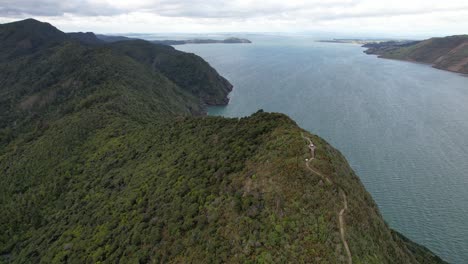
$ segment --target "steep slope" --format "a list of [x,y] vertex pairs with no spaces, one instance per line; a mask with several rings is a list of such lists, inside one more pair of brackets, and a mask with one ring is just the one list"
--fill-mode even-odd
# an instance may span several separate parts
[[376,44],[363,45],[369,48],[365,53],[372,54],[376,54],[383,58],[405,60],[431,64],[436,68],[461,73],[468,74],[468,35],[459,35],[457,36],[451,36],[443,38],[432,38],[424,41],[401,45],[401,44],[393,42],[387,42]]
[[232,86],[226,79],[221,76],[207,63],[202,59],[194,54],[185,53],[178,51],[172,47],[163,45],[156,45],[146,41],[140,40],[135,40],[131,41],[123,41],[110,44],[112,48],[148,66],[157,71],[162,73],[184,90],[199,97],[202,103],[210,105],[222,105],[228,103],[227,95],[232,90]]
[[[389,228],[382,219],[375,204],[341,154],[323,140],[302,130],[285,115],[259,112],[249,117],[237,119],[202,116],[205,90],[223,88],[216,99],[221,101],[227,90],[224,79],[217,78],[198,86],[199,90],[183,85],[195,83],[206,76],[207,63],[192,55],[181,55],[177,51],[142,42],[92,47],[66,40],[60,44],[12,59],[0,60],[0,91],[2,98],[0,161],[1,180],[0,191],[0,262],[15,263],[136,263],[219,263],[223,262],[244,263],[296,262],[301,263],[349,263],[340,234],[340,222],[345,224],[345,237],[354,263],[443,263],[440,259],[424,248],[409,241]],[[171,65],[185,65],[199,68],[186,75],[179,69],[160,70]],[[301,135],[310,139],[315,145],[315,158],[307,164],[303,161],[310,157],[309,144]],[[175,62],[153,64],[154,59],[161,54]],[[343,222],[339,216],[343,206],[343,193],[348,200]],[[330,178],[334,185],[326,184],[320,174]],[[187,56],[193,62],[186,65]]]

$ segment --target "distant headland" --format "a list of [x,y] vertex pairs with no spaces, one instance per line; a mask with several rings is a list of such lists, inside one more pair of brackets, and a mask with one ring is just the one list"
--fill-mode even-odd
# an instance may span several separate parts
[[316,42],[332,43],[351,44],[357,44],[361,45],[372,44],[382,43],[392,41],[396,41],[400,43],[409,42],[413,42],[410,40],[403,40],[383,39],[332,39],[330,40],[319,40]]
[[379,43],[368,43],[363,45],[363,47],[368,48],[365,52],[367,54],[375,54],[382,58],[402,60],[428,64],[432,65],[435,68],[464,74],[468,74],[468,35],[456,35],[440,38],[432,38],[421,41],[408,41],[404,42],[398,41],[391,41]]
[[392,40],[362,39],[344,39],[322,40],[317,42],[342,43],[348,43],[359,44],[366,48],[365,53],[378,55],[381,58],[401,60],[429,64],[435,68],[464,74],[468,74],[468,35],[457,35],[439,38],[432,38],[420,41],[412,40]]

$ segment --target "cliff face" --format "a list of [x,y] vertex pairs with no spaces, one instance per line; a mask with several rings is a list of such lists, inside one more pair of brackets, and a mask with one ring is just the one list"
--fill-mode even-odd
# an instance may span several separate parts
[[[0,187],[0,261],[15,263],[58,262],[80,263],[99,262],[181,263],[260,262],[264,263],[279,262],[347,263],[350,256],[355,263],[442,263],[430,251],[409,241],[389,228],[381,217],[375,204],[341,154],[319,137],[305,132],[285,115],[259,112],[247,118],[233,119],[200,115],[205,104],[224,103],[231,85],[199,57],[177,51],[169,47],[138,41],[91,46],[66,39],[59,43],[13,57],[1,48],[0,73],[1,110],[0,121],[0,169],[2,183]],[[315,159],[311,160],[307,138],[315,144]],[[7,27],[22,26],[24,22],[17,22]]]
[[368,44],[363,46],[369,48],[365,52],[368,54],[376,54],[383,58],[404,60],[430,64],[436,68],[461,73],[468,74],[468,35],[461,35],[442,38],[432,38],[424,41],[407,43],[390,42],[386,42],[375,44]]

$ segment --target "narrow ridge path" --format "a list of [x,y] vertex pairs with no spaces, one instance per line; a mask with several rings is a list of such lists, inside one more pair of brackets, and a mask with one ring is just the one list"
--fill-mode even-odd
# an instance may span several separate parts
[[328,177],[317,171],[311,167],[310,166],[310,162],[315,159],[315,148],[310,138],[306,137],[301,133],[302,138],[308,141],[309,143],[309,145],[308,146],[311,152],[311,158],[306,160],[306,167],[313,173],[318,175],[329,184],[332,185],[333,183]]
[[[344,207],[340,211],[338,215],[339,221],[339,227],[341,239],[347,255],[349,264],[352,264],[352,255],[348,244],[345,236],[346,234],[345,226],[344,217],[345,212],[348,211],[347,197],[344,191],[338,186],[337,186],[343,198],[343,203]],[[311,153],[311,158],[306,160],[306,167],[313,173],[318,175],[328,183],[328,184],[333,185],[333,181],[328,177],[321,173],[317,171],[310,166],[310,162],[315,159],[315,146],[310,138],[304,136],[301,131],[301,137],[309,142],[308,147]]]
[[345,248],[346,252],[348,256],[348,263],[352,264],[352,255],[345,237],[345,232],[344,213],[348,210],[347,199],[347,198],[344,192],[340,189],[340,191],[343,197],[343,200],[344,206],[339,213],[339,217],[340,233],[342,242]]

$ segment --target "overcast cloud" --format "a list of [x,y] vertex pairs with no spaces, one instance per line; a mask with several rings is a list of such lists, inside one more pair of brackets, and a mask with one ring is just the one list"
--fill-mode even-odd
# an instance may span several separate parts
[[0,0],[0,22],[8,22],[29,17],[50,22],[65,31],[130,32],[293,32],[323,31],[353,34],[378,34],[409,35],[413,34],[442,35],[468,33],[468,0],[384,0],[288,0],[284,1],[274,0],[255,1],[251,0],[152,0],[21,0]]

